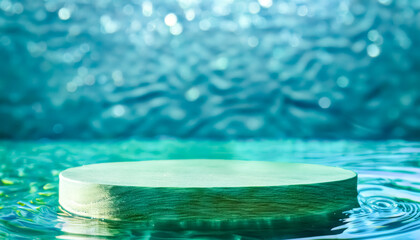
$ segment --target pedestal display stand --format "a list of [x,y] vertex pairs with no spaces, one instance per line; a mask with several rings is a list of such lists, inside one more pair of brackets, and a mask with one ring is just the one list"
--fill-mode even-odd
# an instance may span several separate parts
[[143,220],[155,222],[184,224],[194,226],[232,225],[239,226],[269,224],[273,221],[316,215],[328,214],[352,208],[357,205],[357,176],[354,172],[335,167],[308,164],[229,160],[170,160],[126,162],[96,164],[67,169],[60,174],[59,204],[68,212],[83,216],[111,220]]

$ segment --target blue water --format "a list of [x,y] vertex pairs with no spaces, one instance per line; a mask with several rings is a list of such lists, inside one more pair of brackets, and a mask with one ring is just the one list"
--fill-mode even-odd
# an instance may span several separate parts
[[[45,238],[72,239],[134,238],[155,239],[169,238],[226,239],[280,238],[337,239],[419,239],[420,232],[420,0],[287,0],[283,1],[269,0],[192,0],[164,1],[132,0],[122,1],[100,0],[0,0],[0,140],[0,238],[24,239]],[[337,166],[356,171],[359,175],[359,208],[349,209],[331,219],[317,218],[272,227],[265,230],[252,229],[248,231],[207,229],[178,231],[157,228],[151,223],[105,221],[78,217],[63,211],[58,204],[58,173],[64,169],[91,163],[182,158],[238,159],[312,163]]]
[[[299,140],[228,142],[196,141],[149,141],[127,140],[129,141],[99,142],[60,141],[50,142],[0,142],[0,236],[19,239],[49,238],[68,239],[118,239],[131,237],[137,239],[189,238],[202,239],[258,239],[262,237],[269,239],[350,239],[418,239],[420,232],[420,143],[399,141],[373,142],[338,141],[303,141]],[[201,158],[232,159],[311,163],[343,167],[357,172],[359,177],[358,190],[358,199],[360,207],[346,210],[334,219],[316,217],[307,219],[303,223],[274,226],[263,229],[230,230],[208,229],[191,229],[177,230],[153,227],[153,223],[122,221],[108,221],[78,217],[64,211],[58,206],[58,173],[64,169],[91,163],[167,159],[179,159],[182,158]]]
[[297,0],[275,1],[268,0],[220,1],[199,0],[161,1],[132,0],[128,1],[40,0],[1,0],[0,8],[0,137],[17,139],[62,138],[80,139],[171,136],[169,137],[226,139],[295,137],[300,138],[371,139],[420,139],[420,1],[416,0]]

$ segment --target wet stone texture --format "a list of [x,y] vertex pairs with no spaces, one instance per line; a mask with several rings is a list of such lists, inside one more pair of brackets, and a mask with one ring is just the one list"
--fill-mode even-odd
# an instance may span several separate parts
[[232,138],[267,137],[369,138],[396,138],[417,139],[420,135],[420,0],[380,0],[309,1],[301,0],[275,1],[270,0],[250,1],[148,1],[24,0],[20,1],[1,0],[0,8],[0,137],[13,138],[83,138],[148,137],[165,136],[228,139]]

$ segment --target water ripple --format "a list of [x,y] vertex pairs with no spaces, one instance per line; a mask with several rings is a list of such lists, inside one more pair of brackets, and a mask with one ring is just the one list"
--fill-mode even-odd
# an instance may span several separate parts
[[[222,139],[263,137],[280,138],[285,136],[302,138],[315,137],[327,138],[376,139],[418,139],[420,131],[418,117],[420,113],[418,83],[420,76],[420,45],[419,23],[420,9],[417,1],[351,0],[334,1],[324,0],[311,1],[307,0],[277,1],[268,0],[206,1],[157,1],[141,0],[85,2],[81,0],[2,0],[0,4],[0,118],[0,137],[21,139],[60,138],[89,139],[127,137],[156,137],[165,136]],[[171,16],[169,23],[164,19]]]
[[[303,141],[297,140],[238,142],[184,141],[141,141],[131,140],[118,142],[0,142],[0,236],[12,238],[31,238],[35,236],[43,238],[75,239],[96,238],[133,238],[156,239],[168,238],[219,239],[258,239],[262,237],[269,239],[335,239],[339,238],[352,239],[378,238],[387,239],[416,239],[420,232],[420,193],[419,170],[418,166],[420,143],[396,141],[390,142]],[[58,173],[66,168],[93,163],[116,161],[129,161],[179,158],[209,158],[278,161],[313,163],[343,167],[357,171],[359,179],[358,189],[359,193],[358,199],[360,207],[354,208],[330,218],[323,216],[303,220],[298,224],[282,222],[276,229],[252,230],[236,230],[186,229],[179,231],[158,228],[149,223],[106,221],[75,216],[64,211],[58,206]]]
[[420,203],[399,201],[398,200],[381,196],[373,196],[375,197],[361,198],[359,201],[361,207],[348,211],[349,217],[344,220],[345,224],[334,229],[345,229],[343,235],[346,236],[352,236],[352,238],[378,237],[387,235],[400,234],[406,232],[416,231],[420,230]]

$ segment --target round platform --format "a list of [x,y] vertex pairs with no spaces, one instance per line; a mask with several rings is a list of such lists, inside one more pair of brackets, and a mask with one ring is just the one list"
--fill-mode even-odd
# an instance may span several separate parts
[[161,160],[157,161],[124,162],[96,164],[68,169],[60,173],[59,203],[66,210],[77,215],[114,220],[125,220],[130,219],[160,221],[198,221],[213,220],[210,222],[237,221],[246,219],[250,221],[285,219],[311,215],[326,214],[349,209],[357,205],[357,176],[354,172],[340,168],[308,164],[228,160]]

